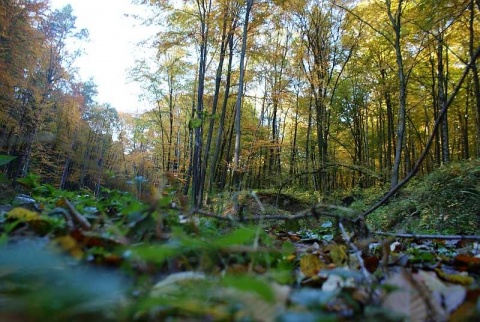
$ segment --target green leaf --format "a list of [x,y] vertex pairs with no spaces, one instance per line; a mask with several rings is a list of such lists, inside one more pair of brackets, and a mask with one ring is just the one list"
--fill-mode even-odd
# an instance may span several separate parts
[[282,254],[285,256],[287,256],[295,253],[296,249],[293,243],[292,243],[288,241],[282,244]]
[[32,174],[28,174],[26,177],[17,179],[17,182],[26,187],[32,189],[36,188],[40,186],[39,180],[39,176],[37,175]]
[[275,299],[275,295],[269,283],[262,279],[256,277],[245,275],[226,275],[222,282],[225,286],[234,288],[241,291],[255,293],[263,299],[268,302],[273,302]]
[[242,227],[218,239],[213,243],[219,247],[226,247],[248,243],[252,243],[257,230],[246,227]]
[[172,199],[170,196],[165,196],[161,198],[160,199],[158,202],[158,206],[161,208],[166,208],[170,206],[173,200]]
[[51,317],[62,316],[62,320],[69,321],[78,320],[72,316],[84,313],[90,313],[100,316],[102,310],[113,310],[121,301],[128,288],[128,284],[121,273],[99,269],[94,267],[73,264],[70,258],[61,255],[49,249],[42,239],[23,240],[18,244],[6,245],[0,248],[0,267],[8,268],[0,278],[0,285],[10,285],[2,290],[2,299],[3,311],[25,313],[39,321],[60,321]]
[[191,122],[191,128],[199,128],[202,124],[203,120],[202,122],[202,119],[192,119]]
[[120,211],[120,213],[124,215],[128,215],[136,213],[139,213],[146,208],[146,206],[140,202],[136,201],[133,201],[128,203],[124,206],[122,208]]
[[7,164],[18,157],[15,156],[12,156],[0,154],[0,166],[6,165]]
[[182,249],[179,247],[171,245],[163,245],[147,246],[141,245],[143,246],[134,247],[129,249],[135,257],[139,257],[143,260],[151,262],[160,264],[164,262],[168,259],[176,256],[182,253]]

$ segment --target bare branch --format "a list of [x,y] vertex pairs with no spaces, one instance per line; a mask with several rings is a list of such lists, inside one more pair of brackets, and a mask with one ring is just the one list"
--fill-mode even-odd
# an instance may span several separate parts
[[365,279],[368,283],[371,283],[372,281],[370,272],[366,269],[365,264],[362,257],[361,252],[356,245],[352,242],[350,237],[348,235],[342,223],[340,221],[339,225],[340,231],[341,229],[342,236],[351,249],[355,251],[355,255],[358,261],[363,275],[364,275]]
[[424,239],[431,239],[454,240],[480,240],[480,236],[468,235],[432,235],[412,234],[398,233],[376,232],[371,232],[371,234],[401,238]]

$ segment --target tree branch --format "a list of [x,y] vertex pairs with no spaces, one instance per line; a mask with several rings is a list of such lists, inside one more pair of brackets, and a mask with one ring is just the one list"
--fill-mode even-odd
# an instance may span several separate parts
[[365,218],[376,210],[385,203],[397,192],[407,183],[415,176],[424,160],[428,155],[431,146],[434,140],[435,136],[438,131],[440,124],[442,120],[446,114],[449,107],[458,93],[468,73],[477,59],[480,55],[480,47],[478,47],[471,60],[466,66],[462,75],[453,91],[450,95],[447,101],[440,111],[438,116],[435,122],[432,132],[422,153],[409,174],[400,182],[394,187],[383,197],[375,204],[367,210],[362,214]]
[[431,239],[454,240],[480,240],[480,236],[468,235],[443,235],[415,234],[395,233],[391,233],[383,232],[377,231],[379,232],[371,232],[371,234],[401,238],[424,239]]

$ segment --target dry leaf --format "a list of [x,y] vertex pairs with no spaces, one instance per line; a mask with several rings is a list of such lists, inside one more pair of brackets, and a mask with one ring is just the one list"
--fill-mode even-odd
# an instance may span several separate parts
[[439,277],[440,277],[446,281],[456,284],[459,284],[467,286],[472,284],[474,282],[474,278],[465,274],[449,274],[437,268],[435,270]]
[[324,267],[325,269],[325,263],[321,262],[318,256],[313,254],[305,254],[300,260],[300,267],[301,271],[306,277],[310,278],[318,276],[318,274]]
[[466,296],[467,291],[463,286],[459,285],[447,285],[439,279],[435,272],[428,272],[421,270],[414,276],[418,279],[416,280],[421,280],[428,288],[432,292],[432,296],[436,301],[437,304],[443,307],[446,313],[450,313],[457,309],[464,301]]
[[346,262],[348,258],[348,255],[346,251],[346,246],[344,245],[340,245],[336,244],[334,245],[330,245],[325,248],[325,252],[329,252],[329,256],[333,263],[337,266],[343,266]]
[[81,247],[73,237],[69,235],[65,236],[61,236],[54,239],[54,243],[58,245],[61,249],[71,254],[71,256],[75,258],[76,259],[82,259],[84,255],[84,253]]
[[464,254],[460,254],[455,257],[455,263],[459,266],[460,266],[462,270],[474,271],[478,273],[480,272],[480,258],[479,258]]
[[40,215],[36,212],[27,209],[22,207],[16,207],[8,212],[6,215],[6,218],[16,220],[23,220],[29,222],[27,221],[39,220],[41,219]]
[[340,276],[334,274],[330,274],[327,279],[323,284],[322,287],[322,291],[327,292],[334,292],[339,291],[344,287],[352,287],[355,285],[354,280],[352,277],[346,279]]
[[444,313],[441,309],[429,296],[428,292],[426,292],[423,285],[415,282],[409,272],[402,271],[390,277],[384,283],[398,288],[385,295],[382,304],[383,308],[389,311],[394,312],[404,317],[409,321],[426,321],[431,318],[435,321],[445,321]]

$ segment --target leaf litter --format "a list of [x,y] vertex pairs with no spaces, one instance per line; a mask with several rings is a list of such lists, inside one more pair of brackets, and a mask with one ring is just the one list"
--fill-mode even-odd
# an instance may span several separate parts
[[[379,236],[365,240],[349,238],[347,228],[327,220],[298,231],[286,231],[282,224],[264,225],[206,218],[171,206],[172,195],[154,205],[140,204],[132,197],[112,191],[104,191],[104,196],[93,208],[88,196],[56,196],[53,190],[36,211],[16,206],[7,212],[2,223],[0,261],[0,320],[24,321],[82,321],[94,317],[94,321],[162,321],[172,318],[177,320],[250,321],[472,321],[480,319],[480,259],[478,242],[464,239],[430,239]],[[114,206],[109,194],[116,194]]]

